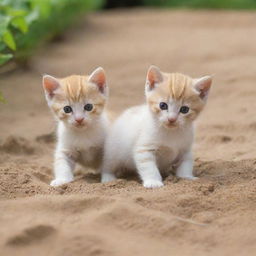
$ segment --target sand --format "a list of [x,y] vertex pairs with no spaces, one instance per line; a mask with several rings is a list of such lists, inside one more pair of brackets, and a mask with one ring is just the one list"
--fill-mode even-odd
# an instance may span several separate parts
[[[247,255],[256,255],[256,124],[256,67],[255,62],[256,40],[256,24],[255,13],[241,12],[178,11],[134,9],[130,11],[111,11],[89,15],[78,25],[63,36],[63,40],[52,43],[41,49],[31,62],[31,70],[19,70],[1,77],[0,90],[4,93],[7,103],[0,106],[0,255],[61,255],[125,255]],[[86,74],[100,65],[106,69],[111,93],[108,109],[117,115],[127,107],[141,103],[145,99],[143,94],[146,71],[150,64],[158,65],[162,70],[169,72],[182,72],[195,77],[210,74],[214,74],[214,81],[207,107],[198,120],[195,147],[195,171],[200,178],[196,181],[181,180],[171,176],[166,179],[162,188],[150,190],[144,189],[137,178],[121,179],[108,184],[99,184],[99,175],[90,170],[78,168],[75,181],[58,188],[53,188],[48,185],[52,177],[52,155],[54,148],[54,132],[55,124],[46,104],[41,85],[41,74],[47,73],[62,77],[73,73]]]

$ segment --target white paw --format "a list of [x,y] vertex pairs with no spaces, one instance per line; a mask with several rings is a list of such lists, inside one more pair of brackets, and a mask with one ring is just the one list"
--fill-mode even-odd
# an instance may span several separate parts
[[193,176],[192,176],[177,176],[180,178],[191,180],[196,180],[200,178]]
[[62,185],[70,182],[74,180],[72,179],[55,179],[51,181],[50,185],[54,187],[61,186]]
[[110,182],[116,180],[116,178],[114,174],[110,173],[102,173],[101,182],[101,183],[105,183]]
[[143,186],[146,188],[155,188],[164,186],[163,182],[158,180],[147,180],[143,182]]

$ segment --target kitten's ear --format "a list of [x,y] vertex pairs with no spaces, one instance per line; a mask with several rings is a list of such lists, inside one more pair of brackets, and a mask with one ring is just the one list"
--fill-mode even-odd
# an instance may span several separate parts
[[104,69],[101,67],[99,67],[93,71],[89,77],[88,81],[96,85],[100,91],[100,92],[104,93],[107,86],[106,81],[106,77]]
[[154,89],[155,85],[158,83],[162,82],[163,80],[163,76],[161,71],[157,66],[151,65],[148,70],[147,74],[146,83],[146,87],[148,87],[147,89],[151,90]]
[[55,78],[52,76],[48,75],[44,75],[43,78],[43,86],[48,96],[49,95],[51,97],[55,96],[54,95],[54,91],[58,89],[60,86],[59,81]]
[[210,76],[204,76],[204,77],[197,79],[196,78],[194,84],[194,88],[195,88],[198,93],[199,91],[199,96],[204,100],[206,100],[212,83],[212,77]]

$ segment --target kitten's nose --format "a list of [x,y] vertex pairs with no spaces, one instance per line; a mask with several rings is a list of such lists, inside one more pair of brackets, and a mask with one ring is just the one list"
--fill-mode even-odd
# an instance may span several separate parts
[[81,124],[83,122],[84,118],[78,118],[74,120],[79,124]]
[[178,117],[169,117],[168,120],[169,123],[173,123],[176,122],[177,118]]

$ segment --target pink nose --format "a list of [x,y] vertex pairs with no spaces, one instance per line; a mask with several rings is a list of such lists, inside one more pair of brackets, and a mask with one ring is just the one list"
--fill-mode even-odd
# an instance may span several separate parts
[[83,122],[84,118],[78,118],[74,120],[79,124],[81,124]]
[[175,117],[170,117],[169,119],[168,117],[168,122],[171,123],[172,123],[176,122],[177,118]]

